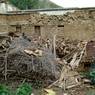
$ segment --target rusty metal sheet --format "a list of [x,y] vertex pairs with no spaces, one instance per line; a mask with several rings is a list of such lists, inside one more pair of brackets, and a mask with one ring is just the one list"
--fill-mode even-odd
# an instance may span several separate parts
[[87,43],[86,50],[86,54],[88,59],[91,58],[95,58],[95,41],[91,41]]

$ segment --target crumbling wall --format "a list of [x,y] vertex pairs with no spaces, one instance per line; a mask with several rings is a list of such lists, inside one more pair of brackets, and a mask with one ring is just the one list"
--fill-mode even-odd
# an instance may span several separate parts
[[95,10],[83,10],[79,11],[79,10],[71,13],[67,13],[63,15],[44,15],[46,14],[42,15],[37,13],[26,13],[14,14],[4,15],[0,15],[0,22],[3,22],[1,23],[0,24],[0,28],[2,32],[5,31],[9,31],[7,32],[13,31],[11,32],[16,32],[16,26],[19,25],[21,26],[20,32],[25,32],[30,35],[34,35],[36,34],[35,31],[35,26],[41,27],[39,28],[41,33],[38,34],[42,34],[38,36],[42,36],[44,38],[49,37],[49,38],[53,36],[55,34],[59,36],[60,35],[65,37],[63,38],[69,38],[73,40],[90,40],[95,38],[95,34],[94,30],[95,32],[95,26],[94,28],[95,24],[94,22],[95,16]]
[[77,11],[73,13],[70,15],[69,13],[67,17],[68,17],[68,21],[70,21],[65,25],[63,26],[65,26],[64,29],[64,35],[69,38],[73,39],[86,40],[90,40],[94,38],[95,36],[95,34],[94,29],[95,31],[94,25],[95,27],[94,19],[95,15],[94,17],[95,11]]
[[7,18],[7,16],[2,14],[0,16],[0,32],[4,32],[8,31]]
[[1,14],[0,17],[0,24],[6,24],[6,15]]
[[74,39],[83,40],[90,40],[95,38],[95,30],[94,32],[95,28],[94,27],[95,25],[93,21],[86,21],[82,22],[82,20],[79,24],[79,22],[75,22],[71,24],[65,25],[64,30],[64,36],[74,40]]

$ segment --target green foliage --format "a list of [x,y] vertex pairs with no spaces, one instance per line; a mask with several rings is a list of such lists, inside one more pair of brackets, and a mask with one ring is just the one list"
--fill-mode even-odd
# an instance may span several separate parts
[[39,0],[38,4],[39,2],[38,7],[39,8],[59,8],[59,6],[53,3],[48,0],[43,0],[41,1]]
[[22,10],[27,9],[32,9],[45,8],[59,8],[59,6],[57,6],[57,5],[53,3],[48,0],[49,1],[45,0],[9,0],[9,2],[18,8]]
[[0,95],[13,95],[9,89],[4,85],[0,85]]
[[25,83],[21,85],[20,86],[17,90],[16,93],[16,95],[31,95],[32,91],[32,89],[31,85],[27,84],[29,83]]
[[94,71],[90,71],[89,75],[90,81],[91,79],[91,84],[94,85],[95,85],[95,69]]
[[91,84],[94,85],[95,85],[95,70],[90,70],[92,71],[82,73],[79,75],[81,75],[91,80]]
[[80,72],[80,75],[84,77],[89,78],[89,72]]
[[32,91],[32,89],[31,85],[27,83],[23,83],[23,84],[19,86],[19,88],[15,91],[17,92],[13,92],[13,90],[8,89],[8,87],[4,85],[0,85],[0,95],[31,95]]
[[95,78],[95,71],[91,71],[93,72],[90,72],[90,76],[93,78]]
[[38,0],[9,0],[9,2],[20,9],[24,10],[22,9],[28,9],[35,8],[35,4],[37,4]]

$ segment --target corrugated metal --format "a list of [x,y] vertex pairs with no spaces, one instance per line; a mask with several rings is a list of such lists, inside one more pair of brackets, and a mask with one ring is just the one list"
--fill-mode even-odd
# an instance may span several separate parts
[[88,7],[90,8],[86,7],[88,8],[59,8],[45,9],[35,9],[25,10],[11,11],[7,11],[7,14],[19,14],[32,13],[38,13],[52,15],[61,15],[67,12],[73,12],[77,10],[77,11],[84,10],[95,10],[95,7]]
[[69,11],[71,10],[67,11],[48,11],[38,12],[41,14],[54,15],[62,15],[68,12],[74,12],[74,10]]

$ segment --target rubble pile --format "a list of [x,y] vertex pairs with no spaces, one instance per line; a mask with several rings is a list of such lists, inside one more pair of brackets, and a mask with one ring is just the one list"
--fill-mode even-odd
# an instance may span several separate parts
[[[40,79],[47,81],[53,81],[59,78],[60,74],[60,70],[56,60],[54,59],[54,55],[51,50],[47,46],[49,45],[43,45],[45,44],[39,45],[42,44],[38,42],[40,42],[39,39],[37,40],[30,38],[29,38],[23,34],[22,36],[10,38],[11,39],[5,40],[4,46],[5,46],[4,48],[2,43],[1,47],[2,47],[1,49],[2,53],[0,55],[0,60],[1,58],[0,63],[1,63],[0,66],[1,75],[5,77],[5,79],[7,79],[15,76],[15,77],[17,76],[30,79],[31,80],[32,78],[36,79]],[[6,46],[8,42],[8,46],[6,48]],[[3,57],[2,55],[3,53]]]
[[[56,39],[56,41],[52,41],[49,39],[45,39],[45,40],[40,37],[38,38],[29,37],[27,36],[23,33],[22,35],[14,37],[15,36],[8,36],[2,39],[1,37],[0,54],[0,76],[1,76],[5,78],[5,80],[12,79],[16,79],[16,77],[20,79],[27,79],[28,81],[41,80],[44,84],[44,85],[49,87],[49,88],[53,86],[57,86],[65,90],[68,89],[81,85],[81,77],[77,71],[76,68],[78,68],[85,54],[86,46],[87,46],[87,42],[81,41],[72,41],[68,39],[60,38],[62,39]],[[54,44],[53,42],[55,42],[55,46]],[[55,49],[56,51],[54,51],[54,47]],[[55,53],[53,52],[57,52]],[[56,56],[54,55],[56,54]]]
[[76,50],[78,50],[77,44],[78,46],[78,41],[72,41],[68,39],[63,39],[65,38],[61,39],[60,39],[56,41],[56,52],[59,58],[63,58],[67,56],[68,55],[72,54],[72,52],[76,52]]
[[43,15],[37,14],[32,14],[31,16],[27,21],[31,22],[33,24],[38,24],[36,25],[40,24],[38,25],[45,25],[43,24],[50,25],[55,25],[62,24],[62,26],[65,22],[67,24],[75,22],[82,21],[83,23],[83,19],[85,21],[86,20],[90,20],[94,18],[95,18],[94,15],[94,10],[86,10],[88,11],[84,10],[79,10],[81,11],[67,12],[66,14],[60,15],[49,15],[51,16],[44,14]]

